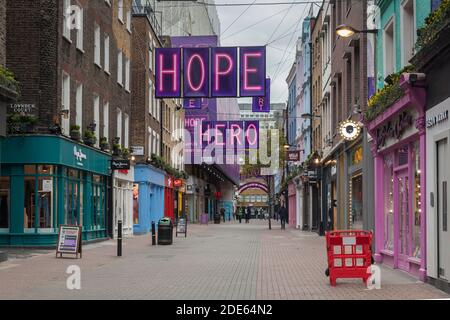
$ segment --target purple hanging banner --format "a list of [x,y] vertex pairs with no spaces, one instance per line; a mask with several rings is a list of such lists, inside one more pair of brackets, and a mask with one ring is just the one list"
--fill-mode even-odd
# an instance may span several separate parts
[[245,129],[245,143],[246,149],[258,149],[259,147],[259,121],[255,120],[257,121],[245,121],[244,125]]
[[183,51],[183,96],[187,98],[194,97],[209,97],[209,48],[198,48],[184,48]]
[[239,92],[241,97],[258,97],[265,96],[266,52],[266,47],[240,47],[240,77]]
[[215,47],[211,49],[211,97],[237,97],[237,47]]
[[184,99],[183,100],[183,108],[186,109],[201,109],[202,107],[202,98],[186,98]]
[[270,112],[270,78],[267,78],[265,83],[266,87],[266,92],[265,96],[261,97],[253,97],[252,110],[252,112]]
[[181,48],[156,48],[156,60],[155,64],[157,76],[157,80],[155,85],[156,89],[155,96],[156,98],[179,97],[181,96],[181,82],[180,78],[181,52]]

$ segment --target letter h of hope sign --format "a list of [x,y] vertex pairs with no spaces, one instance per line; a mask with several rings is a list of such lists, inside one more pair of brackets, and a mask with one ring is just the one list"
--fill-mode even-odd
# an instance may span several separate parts
[[[156,48],[156,98],[206,98],[237,97],[239,92],[239,97],[266,97],[266,47],[239,47],[239,65],[238,60],[238,47],[170,48]],[[238,64],[239,66],[239,78],[238,75]]]

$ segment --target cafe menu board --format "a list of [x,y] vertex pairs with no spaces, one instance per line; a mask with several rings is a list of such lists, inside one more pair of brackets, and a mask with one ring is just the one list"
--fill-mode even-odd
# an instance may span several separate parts
[[61,258],[63,254],[75,254],[78,259],[78,253],[82,258],[82,247],[81,243],[82,227],[74,225],[61,225],[59,229],[58,241],[56,253],[57,258],[59,253]]
[[176,236],[178,236],[178,233],[184,233],[186,238],[187,234],[187,221],[184,219],[180,219],[177,224],[176,231]]

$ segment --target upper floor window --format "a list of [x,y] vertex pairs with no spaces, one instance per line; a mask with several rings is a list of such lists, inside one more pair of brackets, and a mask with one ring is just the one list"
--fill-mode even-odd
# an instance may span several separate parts
[[384,65],[384,76],[385,78],[389,75],[395,72],[395,52],[394,29],[394,21],[392,18],[385,27],[383,31],[383,47],[384,51],[383,55]]
[[130,91],[130,60],[127,58],[125,58],[125,89],[128,91]]
[[118,5],[118,18],[121,23],[124,23],[124,13],[123,8],[124,10],[124,4],[123,0],[119,0],[117,1]]
[[70,42],[71,40],[71,36],[69,24],[70,14],[70,0],[63,0],[63,36],[69,40]]
[[105,72],[109,74],[110,60],[110,50],[109,52],[110,46],[110,40],[109,36],[105,34],[104,43],[104,68]]
[[77,31],[77,48],[83,51],[83,35],[84,31],[83,20],[83,8],[80,8],[79,15],[79,23],[80,21]]
[[127,18],[126,22],[126,26],[127,30],[131,33],[131,10],[129,10],[127,11],[126,20]]
[[122,67],[123,61],[123,54],[121,50],[120,49],[118,53],[117,66],[117,82],[121,85],[123,85],[123,74],[122,76],[123,71]]
[[401,27],[402,55],[402,66],[405,66],[409,64],[409,61],[412,57],[414,53],[415,33],[416,35],[415,19],[414,6],[415,8],[414,0],[406,0],[401,5]]
[[95,40],[94,47],[94,63],[100,66],[100,48],[101,50],[100,43],[100,27],[97,25],[95,25],[94,36],[94,42]]

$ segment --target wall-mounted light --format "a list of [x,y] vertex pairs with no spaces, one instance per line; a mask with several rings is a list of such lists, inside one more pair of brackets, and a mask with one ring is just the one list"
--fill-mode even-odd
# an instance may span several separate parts
[[378,33],[378,29],[362,30],[358,30],[350,26],[344,24],[342,25],[341,25],[336,28],[336,32],[340,37],[347,38],[352,36],[356,33],[369,33],[376,34]]
[[62,119],[69,119],[69,109],[63,109],[60,111],[60,115],[64,118]]

